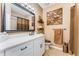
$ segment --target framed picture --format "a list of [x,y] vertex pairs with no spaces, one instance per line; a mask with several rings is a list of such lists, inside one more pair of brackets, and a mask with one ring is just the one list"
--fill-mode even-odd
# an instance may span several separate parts
[[57,25],[62,24],[62,12],[63,12],[62,8],[57,9],[52,11],[47,12],[47,25]]

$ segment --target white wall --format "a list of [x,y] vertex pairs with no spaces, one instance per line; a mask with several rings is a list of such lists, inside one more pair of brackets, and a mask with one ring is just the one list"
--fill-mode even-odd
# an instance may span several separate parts
[[12,16],[11,15],[11,19],[10,24],[11,22],[10,29],[13,30],[17,30],[17,18]]
[[[65,42],[69,42],[70,36],[70,7],[74,5],[75,4],[69,4],[65,3],[67,4],[57,4],[50,6],[50,7],[43,10],[43,19],[45,23],[44,22],[45,29],[45,33],[46,39],[52,41],[50,42],[54,43],[54,30],[52,29],[56,29],[60,28],[65,29],[63,28],[67,29],[65,31],[64,29],[63,38]],[[63,19],[63,24],[61,25],[47,25],[47,22],[46,13],[53,10],[58,9],[59,8],[63,8],[63,17],[62,15]]]
[[5,10],[6,14],[5,12],[6,24],[6,30],[10,30],[10,28],[11,22],[10,24],[11,20],[11,5],[8,3],[6,3],[5,7],[6,9]]
[[33,9],[34,7],[35,15],[35,30],[37,33],[37,28],[40,26],[38,24],[39,16],[43,17],[43,9],[36,3],[28,3],[28,5],[30,5]]
[[[15,16],[18,17],[16,16],[21,17],[27,19],[28,17],[24,15],[11,11],[11,16]],[[19,10],[19,12],[20,12],[20,11]]]
[[35,29],[34,28],[34,26],[32,26],[32,20],[33,22],[32,17],[29,17],[29,30]]

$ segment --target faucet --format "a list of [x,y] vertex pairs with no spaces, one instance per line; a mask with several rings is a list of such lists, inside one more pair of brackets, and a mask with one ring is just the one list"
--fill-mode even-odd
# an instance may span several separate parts
[[30,31],[32,32],[29,32],[29,35],[34,35],[34,31]]

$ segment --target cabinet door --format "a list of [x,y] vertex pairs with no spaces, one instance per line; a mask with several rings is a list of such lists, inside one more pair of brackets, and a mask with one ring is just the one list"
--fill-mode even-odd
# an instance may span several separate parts
[[40,40],[41,40],[40,45],[40,50],[41,50],[40,54],[43,55],[45,51],[45,41],[44,37],[41,37]]
[[45,44],[44,37],[39,37],[41,38],[36,38],[38,39],[34,40],[34,56],[42,56],[43,52],[44,54],[45,48]]
[[0,51],[0,56],[4,56],[4,51]]
[[40,42],[39,44],[40,40],[39,39],[35,39],[34,42],[34,56],[40,56]]

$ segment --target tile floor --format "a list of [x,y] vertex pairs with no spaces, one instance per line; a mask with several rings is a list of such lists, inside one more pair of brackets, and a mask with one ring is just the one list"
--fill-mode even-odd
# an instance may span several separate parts
[[44,56],[72,56],[67,53],[64,53],[63,51],[53,48],[51,48],[45,52]]

